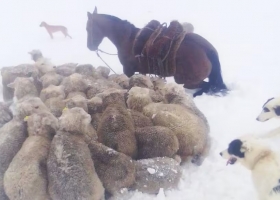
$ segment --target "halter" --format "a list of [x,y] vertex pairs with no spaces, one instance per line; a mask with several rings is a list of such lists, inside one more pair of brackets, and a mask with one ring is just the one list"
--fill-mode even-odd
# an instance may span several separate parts
[[102,59],[98,52],[99,52],[99,51],[108,55],[119,55],[117,54],[111,54],[103,51],[99,49],[98,49],[95,51],[97,55],[103,62],[106,66],[116,74],[117,74],[106,62]]

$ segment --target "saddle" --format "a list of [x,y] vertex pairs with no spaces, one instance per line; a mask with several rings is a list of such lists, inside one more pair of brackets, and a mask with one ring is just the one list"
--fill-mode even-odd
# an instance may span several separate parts
[[138,33],[134,42],[133,51],[134,55],[139,59],[140,65],[149,65],[147,66],[140,66],[143,68],[148,67],[148,71],[163,77],[173,76],[176,71],[176,53],[182,42],[185,37],[186,32],[183,29],[182,25],[177,21],[172,21],[168,27],[164,24],[160,24],[157,20],[152,20],[142,29]]

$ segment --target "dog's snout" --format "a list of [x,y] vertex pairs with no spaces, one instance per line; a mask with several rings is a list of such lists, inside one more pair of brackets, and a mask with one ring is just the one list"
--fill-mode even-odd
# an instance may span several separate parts
[[258,117],[255,119],[258,121],[260,121]]
[[221,157],[223,154],[222,152],[219,153]]

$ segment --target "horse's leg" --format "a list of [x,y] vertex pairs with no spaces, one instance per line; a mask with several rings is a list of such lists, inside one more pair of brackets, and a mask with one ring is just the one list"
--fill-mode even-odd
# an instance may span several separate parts
[[228,90],[225,84],[224,83],[221,72],[221,68],[218,56],[216,52],[212,51],[213,52],[209,52],[207,55],[212,65],[212,69],[208,78],[209,78],[209,92],[213,94],[215,93],[219,93],[220,92],[226,94]]

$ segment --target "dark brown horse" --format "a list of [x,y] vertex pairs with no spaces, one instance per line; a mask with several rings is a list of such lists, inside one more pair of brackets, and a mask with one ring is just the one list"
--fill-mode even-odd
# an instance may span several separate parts
[[[211,94],[220,93],[226,94],[227,88],[223,81],[218,54],[215,48],[205,39],[197,34],[191,33],[187,33],[182,41],[175,56],[175,60],[176,68],[173,75],[176,83],[180,84],[184,84],[184,87],[189,89],[202,88],[194,94],[194,96],[201,95],[203,92]],[[137,33],[141,30],[125,20],[122,20],[116,17],[110,15],[100,14],[97,13],[97,7],[92,14],[88,12],[87,31],[87,47],[92,51],[96,51],[105,36],[117,47],[118,55],[120,61],[123,66],[123,71],[129,78],[136,72],[143,74],[157,74],[157,72],[150,69],[148,70],[149,67],[143,67],[133,53],[133,46]],[[208,83],[203,80],[207,78],[209,78]]]

